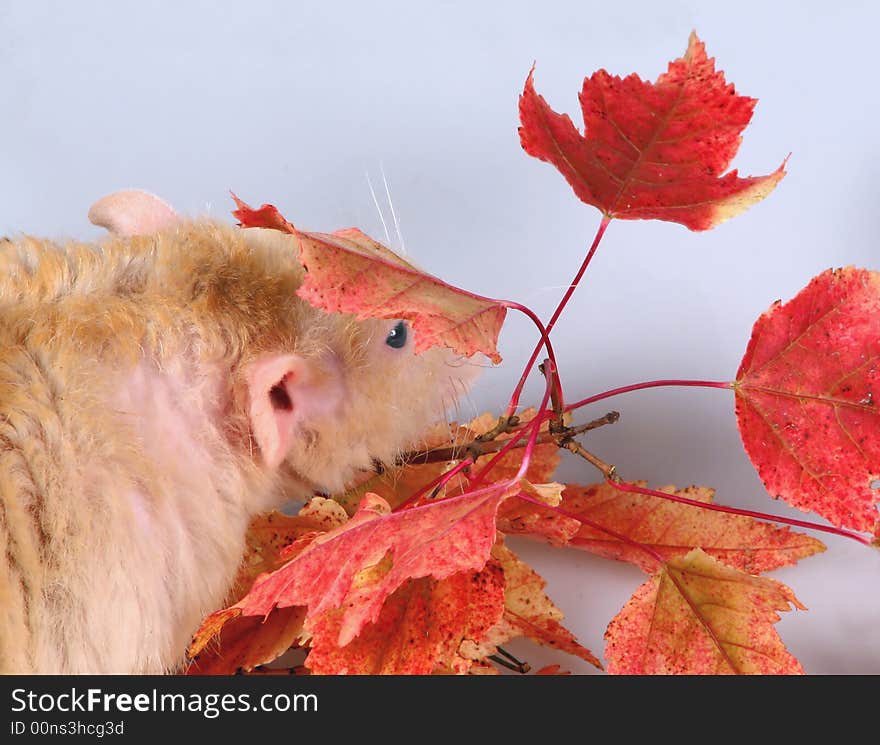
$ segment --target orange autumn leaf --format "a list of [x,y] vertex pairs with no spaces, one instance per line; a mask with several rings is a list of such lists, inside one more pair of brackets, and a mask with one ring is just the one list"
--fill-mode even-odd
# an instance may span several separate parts
[[633,74],[622,79],[601,69],[585,80],[579,97],[586,131],[582,135],[568,116],[555,113],[535,90],[531,71],[520,99],[520,142],[527,153],[556,166],[581,200],[600,209],[608,218],[665,220],[680,223],[693,230],[706,230],[738,214],[768,195],[785,175],[784,163],[769,176],[740,178],[736,170],[724,174],[741,143],[741,133],[750,121],[756,100],[738,95],[706,54],[704,44],[692,32],[685,56],[670,63],[667,71],[651,84]]
[[[278,657],[294,644],[302,631],[305,613],[303,608],[290,607],[272,612],[264,618],[252,616],[242,617],[238,608],[224,608],[206,617],[189,644],[187,655],[191,661],[187,674],[230,674],[242,670],[247,672]],[[282,563],[281,554],[302,551],[318,535],[345,523],[348,518],[341,506],[332,500],[315,497],[302,507],[295,517],[275,511],[259,515],[251,521],[246,536],[246,549],[229,597],[236,600],[244,596],[258,576],[276,569]]]
[[523,535],[530,538],[539,538],[554,546],[567,546],[583,525],[575,519],[564,516],[550,509],[517,499],[511,499],[502,504],[498,513],[498,529],[505,534],[516,535]]
[[[666,560],[686,554],[697,547],[730,566],[755,574],[794,564],[799,560],[825,550],[824,544],[814,538],[746,516],[713,511],[648,495],[620,491],[606,482],[589,486],[566,485],[561,506],[568,514],[585,519],[598,526],[607,528],[647,547]],[[571,532],[573,520],[565,514],[561,516],[515,499],[521,504],[520,511],[531,506],[535,516],[567,533],[567,545],[605,557],[634,563],[649,574],[658,570],[658,559],[649,552],[632,545],[590,524],[580,524]],[[708,504],[713,500],[714,489],[694,486],[679,490],[667,485],[658,490]],[[546,526],[530,532],[546,538],[550,532]],[[509,525],[511,532],[526,532]]]
[[322,533],[344,524],[348,517],[340,505],[331,499],[314,497],[302,507],[295,517],[275,511],[259,515],[252,520],[248,528],[245,552],[231,594],[235,600],[240,599],[250,588],[258,575],[278,568],[280,553],[296,541],[315,533]]
[[[493,664],[481,661],[473,661],[468,671],[468,675],[479,675],[496,676],[500,675],[499,669],[495,666]],[[437,674],[449,674],[445,671],[439,670],[434,672]]]
[[685,555],[673,558],[639,588],[609,625],[605,635],[608,672],[615,674],[790,674],[803,672],[799,663],[786,649],[773,626],[780,619],[779,612],[803,607],[789,588],[772,579],[752,576],[726,566],[698,548]]
[[816,511],[835,525],[880,534],[878,511],[880,491],[871,487],[880,472],[880,273],[851,268],[823,271],[787,304],[776,303],[757,320],[735,382],[737,419],[744,446],[770,494],[804,510]]
[[504,613],[498,624],[485,634],[481,645],[477,640],[469,641],[462,649],[472,659],[484,658],[495,653],[495,648],[517,637],[526,637],[543,646],[563,651],[578,657],[601,669],[601,663],[588,649],[579,644],[573,634],[562,625],[563,614],[544,592],[546,581],[520,559],[500,541],[493,547],[492,555],[503,570],[505,580],[504,599]]
[[523,535],[534,538],[540,537],[555,546],[565,546],[574,538],[582,527],[582,523],[576,519],[560,513],[557,509],[562,505],[565,485],[554,483],[541,485],[522,484],[521,495],[531,500],[517,498],[508,500],[499,507],[496,524],[502,533]]
[[502,303],[461,290],[417,269],[357,229],[347,229],[328,234],[299,231],[270,204],[255,210],[232,194],[238,208],[233,213],[243,227],[271,228],[292,234],[298,241],[301,261],[307,270],[305,279],[297,294],[315,306],[331,312],[355,314],[359,320],[367,317],[410,320],[414,332],[416,353],[437,345],[446,346],[465,356],[483,353],[497,364],[502,360],[497,348],[497,340],[508,309]]
[[480,640],[499,620],[504,609],[504,574],[496,564],[489,562],[480,572],[459,572],[441,580],[426,577],[410,580],[389,596],[375,622],[366,625],[357,637],[343,647],[336,644],[344,621],[342,609],[330,609],[311,622],[311,649],[305,666],[314,674],[427,674],[445,671],[461,674],[469,672],[473,662],[459,654],[459,648],[466,640]]
[[[512,499],[505,502],[499,509],[497,520],[499,530],[504,533],[529,535],[533,537],[540,536],[552,545],[565,546],[581,527],[580,522],[562,515],[553,509],[561,506],[565,485],[557,482],[538,484],[523,482],[520,494],[527,499]],[[553,471],[559,460],[558,447],[554,444],[557,449],[553,457]],[[548,478],[551,472],[539,473]]]
[[[728,564],[751,573],[759,573],[795,563],[800,559],[825,550],[824,544],[814,538],[745,516],[712,511],[648,495],[620,491],[603,483],[590,486],[566,485],[560,507],[566,514],[561,514],[547,507],[517,499],[508,500],[498,511],[498,527],[505,533],[541,539],[555,546],[568,546],[609,558],[633,563],[650,573],[656,571],[658,564],[654,551],[664,559],[687,554],[692,548],[699,547]],[[698,501],[711,502],[714,490],[704,487],[691,487],[681,490],[664,486],[661,491]],[[603,531],[602,527],[644,545],[646,549],[631,545],[614,534]]]
[[251,671],[258,666],[270,663],[296,644],[303,632],[305,609],[299,606],[274,610],[266,618],[251,616],[240,617],[231,608],[213,615],[211,623],[202,626],[191,643],[188,654],[191,661],[186,672],[190,675],[224,675]]
[[[292,646],[303,631],[305,612],[303,608],[291,607],[276,610],[264,616],[242,616],[240,607],[232,606],[214,612],[204,619],[189,644],[186,655],[191,661],[187,674],[229,674],[239,670],[250,671],[255,667],[269,662]],[[289,516],[275,511],[257,516],[250,524],[246,538],[246,549],[229,597],[237,601],[245,596],[257,578],[272,571],[304,550],[319,535],[346,522],[348,517],[339,505],[328,499],[315,497],[302,507],[296,516]]]

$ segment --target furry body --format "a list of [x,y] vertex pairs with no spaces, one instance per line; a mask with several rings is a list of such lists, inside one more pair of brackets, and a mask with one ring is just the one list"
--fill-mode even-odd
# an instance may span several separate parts
[[[418,356],[383,344],[390,322],[323,313],[295,296],[303,275],[290,236],[199,221],[183,223],[146,237],[109,238],[100,244],[57,244],[34,239],[0,242],[0,673],[157,673],[176,669],[192,632],[205,615],[221,606],[237,568],[249,518],[287,499],[305,499],[317,490],[334,492],[375,460],[389,461],[444,412],[467,376],[446,350],[434,349]],[[300,366],[294,398],[256,417],[254,404],[260,372],[292,355]],[[274,431],[260,440],[258,428],[296,415],[280,464],[266,462],[260,451]]]

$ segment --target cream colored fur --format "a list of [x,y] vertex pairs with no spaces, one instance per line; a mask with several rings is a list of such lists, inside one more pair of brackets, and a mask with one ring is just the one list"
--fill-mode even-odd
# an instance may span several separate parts
[[[415,356],[411,346],[395,351],[383,343],[392,322],[323,313],[295,297],[302,278],[292,237],[268,231],[243,230],[209,222],[183,223],[154,235],[61,246],[41,240],[0,241],[0,673],[156,673],[177,669],[189,638],[203,616],[223,604],[242,552],[249,517],[284,501],[337,490],[375,459],[386,462],[411,445],[463,390],[475,369],[440,348]],[[263,465],[248,418],[247,366],[269,353],[294,353],[313,365],[318,397],[322,378],[342,391],[343,403],[330,414],[316,414],[300,423],[289,455],[278,470]]]

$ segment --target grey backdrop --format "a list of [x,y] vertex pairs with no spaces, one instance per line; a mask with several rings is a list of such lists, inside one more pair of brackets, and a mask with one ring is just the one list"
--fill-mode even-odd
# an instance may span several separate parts
[[[768,174],[790,152],[789,176],[766,202],[712,232],[697,234],[667,223],[614,222],[587,278],[554,335],[571,398],[658,376],[727,379],[734,376],[755,318],[777,298],[788,299],[825,267],[851,264],[878,269],[878,177],[880,173],[876,49],[880,10],[871,2],[562,2],[144,2],[60,2],[5,0],[0,5],[0,74],[4,104],[0,120],[0,234],[20,231],[52,236],[95,237],[85,213],[95,197],[130,185],[158,192],[183,212],[228,217],[230,187],[253,204],[271,200],[303,227],[324,230],[356,225],[382,239],[382,226],[367,184],[369,174],[388,215],[381,175],[386,174],[407,251],[428,270],[477,292],[520,300],[547,317],[582,256],[599,220],[598,212],[579,203],[554,169],[522,154],[517,137],[517,98],[531,63],[537,61],[536,86],[556,109],[575,113],[582,78],[597,68],[654,78],[684,50],[690,29],[696,29],[739,91],[761,99],[735,165],[745,174]],[[695,389],[641,392],[598,405],[590,414],[619,408],[623,421],[591,438],[593,449],[629,477],[664,483],[713,485],[724,503],[800,516],[768,498],[739,445],[729,392]],[[811,673],[880,673],[880,554],[833,537],[825,554],[773,574],[792,587],[810,612],[788,612],[778,627],[789,647]],[[516,547],[549,579],[549,591],[582,641],[601,656],[603,628],[644,578],[630,566],[515,541]],[[487,371],[461,415],[502,407],[534,338],[528,323],[513,316],[502,335],[503,367]],[[536,666],[554,661],[581,673],[592,669],[562,656],[519,643],[512,648]],[[579,463],[566,463],[565,477],[589,481],[595,476]]]

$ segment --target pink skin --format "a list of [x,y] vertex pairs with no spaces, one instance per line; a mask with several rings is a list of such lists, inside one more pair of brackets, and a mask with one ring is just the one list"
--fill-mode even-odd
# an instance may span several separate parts
[[103,227],[113,234],[124,236],[144,235],[155,232],[171,225],[178,221],[178,216],[172,207],[158,197],[148,192],[137,190],[125,190],[112,193],[96,201],[89,210],[88,217],[93,224]]
[[325,382],[318,384],[312,380],[314,375],[312,365],[297,354],[266,354],[249,365],[246,376],[250,398],[249,412],[255,438],[265,463],[271,468],[277,468],[291,449],[297,425],[305,415],[331,414],[341,404],[345,394],[339,379],[341,375],[338,371]]

